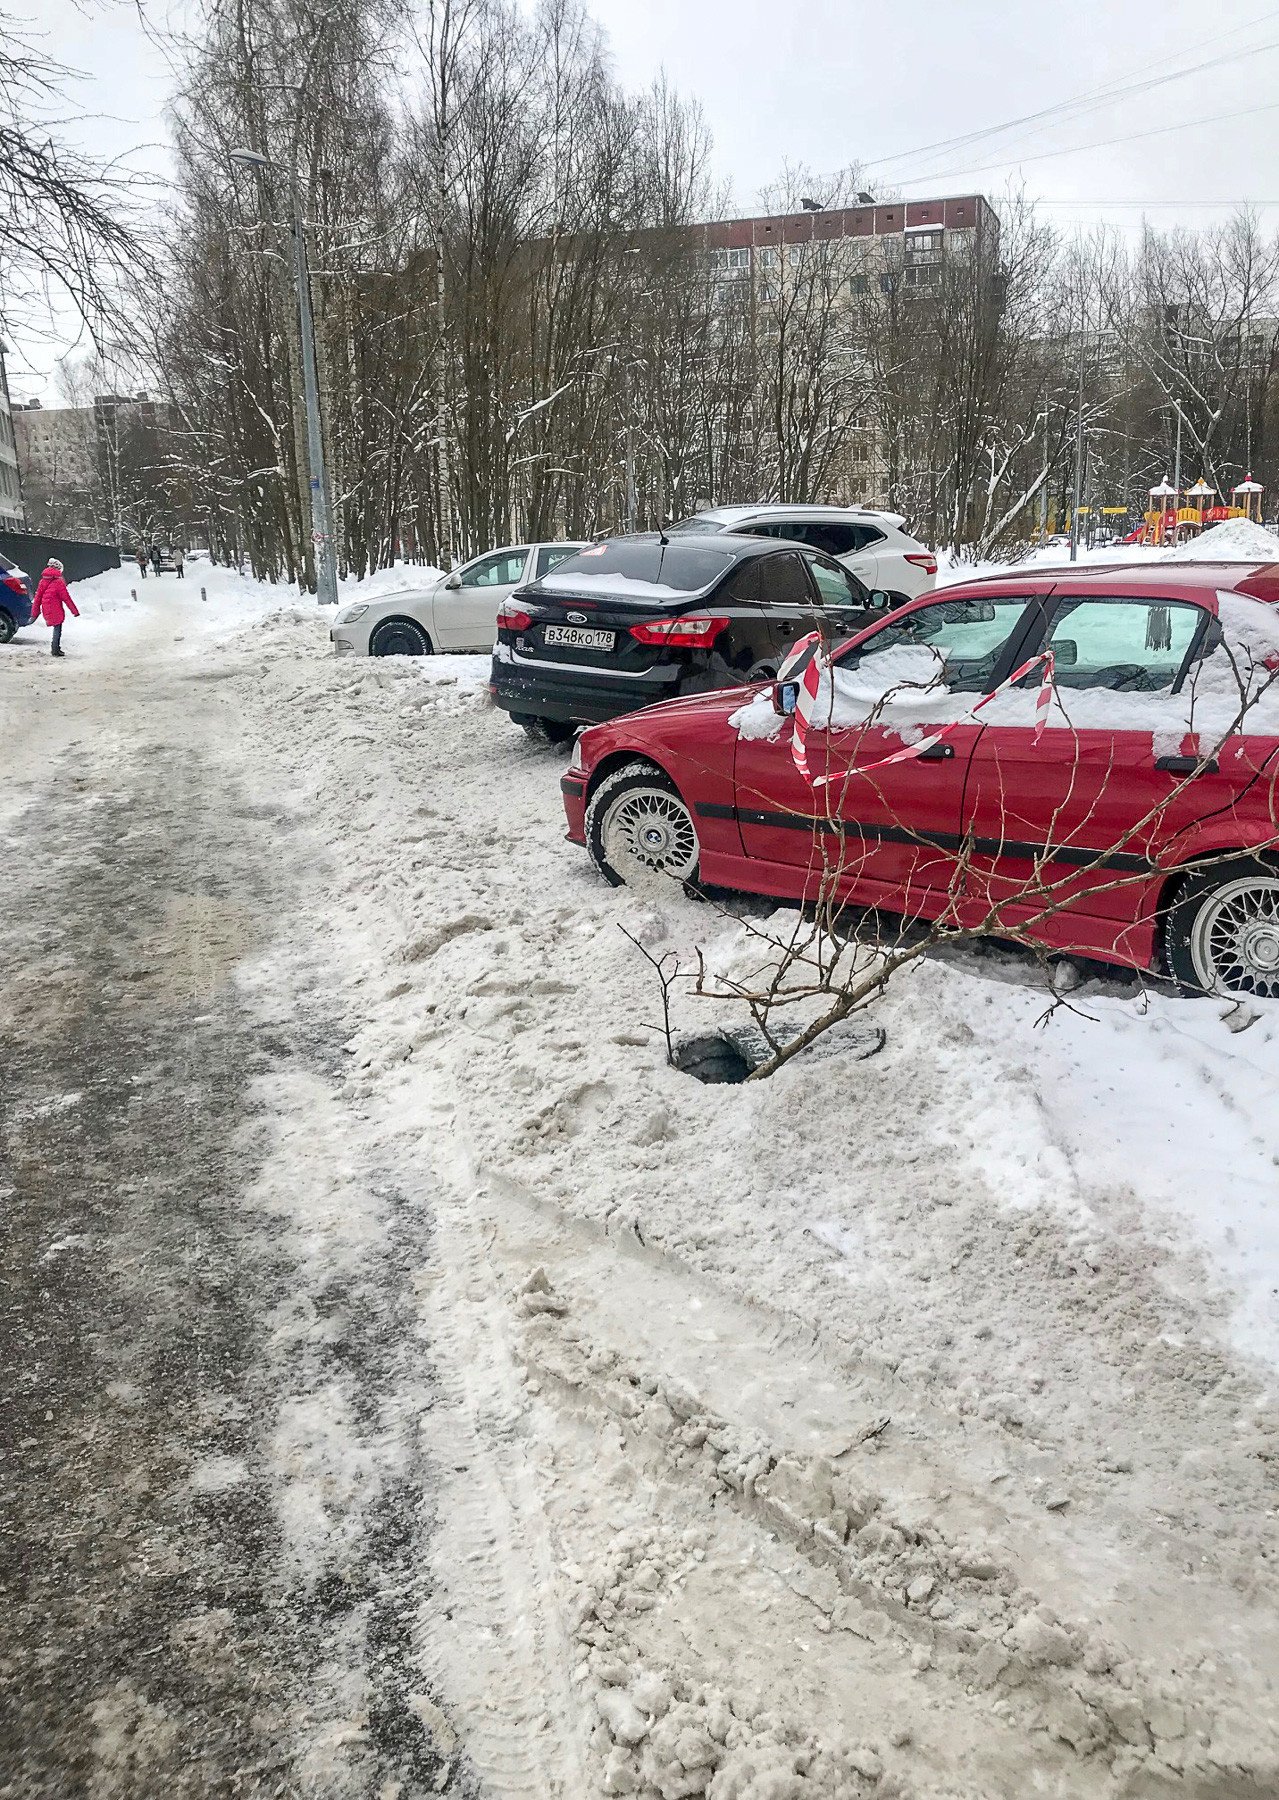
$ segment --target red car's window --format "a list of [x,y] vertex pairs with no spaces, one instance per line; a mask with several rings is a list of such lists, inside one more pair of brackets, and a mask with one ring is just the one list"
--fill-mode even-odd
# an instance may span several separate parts
[[839,661],[838,668],[872,674],[875,658],[910,646],[932,650],[936,673],[933,685],[953,692],[987,692],[1005,650],[1021,622],[1027,603],[1025,596],[999,596],[937,602],[894,619]]
[[1151,598],[1062,598],[1055,610],[1049,642],[1054,652],[1055,681],[1061,689],[1107,689],[1120,692],[1172,692],[1178,684],[1205,617],[1205,610],[1191,603]]

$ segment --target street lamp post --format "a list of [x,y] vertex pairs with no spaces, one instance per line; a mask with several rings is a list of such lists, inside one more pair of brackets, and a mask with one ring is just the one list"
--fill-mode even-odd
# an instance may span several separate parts
[[1084,396],[1084,323],[1082,320],[1078,365],[1075,444],[1069,558],[1072,563],[1077,560],[1079,535],[1079,511],[1081,500],[1084,437],[1083,418]]
[[323,605],[336,605],[338,600],[334,534],[330,493],[324,456],[314,329],[302,210],[296,172],[256,152],[236,148],[228,153],[232,162],[260,169],[275,169],[288,174],[292,211],[293,269],[298,309],[309,466],[309,483],[318,602]]

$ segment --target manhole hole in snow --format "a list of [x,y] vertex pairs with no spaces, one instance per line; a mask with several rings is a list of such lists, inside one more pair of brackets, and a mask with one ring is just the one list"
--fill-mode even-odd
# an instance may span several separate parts
[[723,1033],[714,1033],[688,1037],[678,1044],[673,1053],[674,1067],[705,1083],[732,1084],[744,1082],[751,1073],[752,1065],[739,1045]]

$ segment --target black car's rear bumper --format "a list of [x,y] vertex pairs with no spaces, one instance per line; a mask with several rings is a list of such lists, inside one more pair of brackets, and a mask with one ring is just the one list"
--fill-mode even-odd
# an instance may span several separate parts
[[568,665],[560,669],[532,668],[493,658],[491,689],[496,704],[509,712],[575,723],[598,723],[675,696],[681,676],[687,673],[686,664],[672,663],[657,666],[635,677],[620,679],[589,675]]

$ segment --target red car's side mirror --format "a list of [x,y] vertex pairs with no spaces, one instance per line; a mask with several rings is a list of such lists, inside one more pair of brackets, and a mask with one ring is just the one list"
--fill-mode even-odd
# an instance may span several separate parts
[[775,712],[782,716],[788,716],[794,713],[797,707],[799,684],[793,681],[779,681],[772,685],[771,693],[772,705]]

